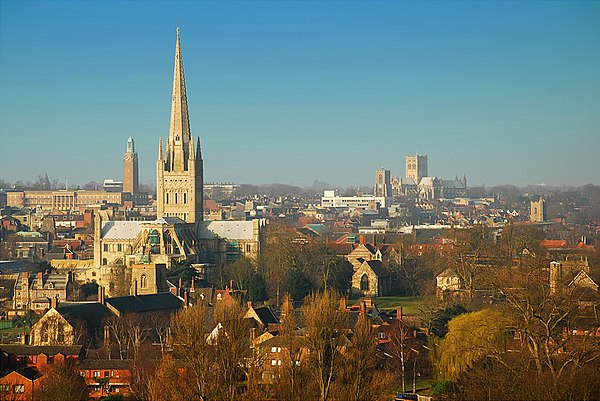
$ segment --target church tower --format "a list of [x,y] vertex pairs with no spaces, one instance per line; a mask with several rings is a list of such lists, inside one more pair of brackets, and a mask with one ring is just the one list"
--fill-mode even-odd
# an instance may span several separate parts
[[177,28],[177,33],[173,85],[170,124],[169,134],[165,149],[160,138],[157,165],[157,217],[178,217],[189,223],[199,222],[203,220],[203,165],[199,137],[195,150],[193,138],[190,131],[188,109],[179,28]]
[[124,168],[123,179],[123,192],[132,194],[134,199],[139,191],[138,166],[138,156],[135,150],[134,141],[132,137],[129,137],[127,144],[127,150],[124,156],[124,160],[123,164]]

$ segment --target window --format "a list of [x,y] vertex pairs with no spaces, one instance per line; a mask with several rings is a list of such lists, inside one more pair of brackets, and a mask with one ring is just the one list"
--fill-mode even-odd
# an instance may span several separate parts
[[101,376],[99,371],[94,371],[94,376],[95,378],[99,378]]
[[277,362],[277,360],[273,359],[271,362],[272,366],[276,366]]
[[187,194],[185,191],[183,194],[183,203],[186,204],[187,204]]
[[84,371],[80,371],[80,376],[85,378],[86,376],[86,372]]
[[109,248],[108,244],[104,244],[103,247],[103,249],[106,253],[109,249]]
[[251,252],[251,244],[246,244],[246,251],[247,253]]
[[117,247],[117,251],[120,252],[122,251],[122,244],[118,244]]
[[169,194],[167,191],[166,196],[166,202],[164,203],[168,204],[169,202]]
[[361,291],[368,291],[369,289],[369,280],[367,275],[365,274],[362,275],[361,280],[360,287]]
[[178,195],[176,192],[174,197],[175,201],[175,204],[179,203],[178,202]]
[[25,388],[24,384],[17,384],[13,386],[13,392],[16,393],[24,393]]
[[148,283],[147,282],[147,276],[144,274],[143,274],[140,279],[140,288],[143,289],[147,288]]
[[272,354],[273,353],[277,352],[277,347],[272,347],[271,350]]
[[104,371],[103,374],[104,372],[103,376],[104,374],[104,378],[108,378],[109,376],[109,371]]
[[10,392],[10,385],[6,384],[2,384],[1,386],[0,384],[0,392],[6,393]]

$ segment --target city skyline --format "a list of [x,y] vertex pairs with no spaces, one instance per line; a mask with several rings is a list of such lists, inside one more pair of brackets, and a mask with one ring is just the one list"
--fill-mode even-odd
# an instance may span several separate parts
[[395,175],[404,175],[404,156],[418,154],[429,155],[429,175],[449,177],[466,175],[470,185],[526,184],[575,185],[598,182],[600,143],[600,35],[598,3],[362,3],[279,3],[261,2],[151,3],[141,8],[137,2],[111,3],[29,2],[0,2],[0,146],[5,150],[0,161],[0,179],[29,181],[46,172],[53,178],[81,184],[106,178],[122,180],[122,160],[128,137],[134,137],[139,158],[140,183],[154,183],[158,137],[167,137],[176,24],[181,27],[192,134],[202,139],[206,180],[256,184],[277,182],[308,186],[316,179],[340,186],[372,184],[375,170],[383,165]]

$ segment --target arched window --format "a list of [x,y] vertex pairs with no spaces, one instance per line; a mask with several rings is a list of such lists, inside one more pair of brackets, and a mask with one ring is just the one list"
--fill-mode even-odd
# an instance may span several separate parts
[[143,274],[140,279],[140,288],[143,289],[147,288],[147,276],[144,274]]
[[102,261],[102,265],[107,265],[107,258],[103,258]]
[[174,195],[175,203],[176,205],[178,202],[178,196],[177,191]]
[[185,191],[183,194],[183,203],[186,204],[187,204],[187,194]]
[[169,202],[169,194],[170,193],[166,192],[166,204],[170,203]]
[[361,291],[368,291],[369,289],[369,280],[367,274],[363,274],[361,278],[361,280],[360,287]]

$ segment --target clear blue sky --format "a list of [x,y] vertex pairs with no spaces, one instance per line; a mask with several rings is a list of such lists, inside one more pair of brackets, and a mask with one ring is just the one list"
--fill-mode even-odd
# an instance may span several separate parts
[[80,184],[106,178],[122,179],[122,159],[128,136],[134,136],[140,160],[140,181],[154,183],[158,138],[168,134],[176,23],[181,27],[192,133],[201,137],[207,181],[309,185],[316,179],[343,186],[373,183],[375,169],[384,165],[395,175],[404,175],[404,156],[417,153],[429,155],[429,174],[452,178],[466,174],[471,184],[600,184],[600,2],[394,2],[316,2],[148,2],[0,1],[0,178],[30,180],[47,171],[50,177]]

